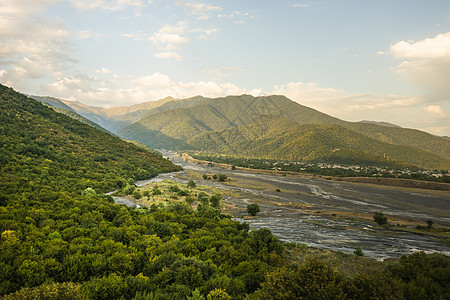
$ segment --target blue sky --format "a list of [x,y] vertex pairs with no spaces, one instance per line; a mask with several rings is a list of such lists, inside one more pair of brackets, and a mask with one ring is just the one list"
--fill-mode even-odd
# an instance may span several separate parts
[[416,128],[440,135],[450,135],[450,1],[379,0],[375,1],[351,0],[308,1],[290,0],[269,1],[261,0],[222,1],[136,0],[0,0],[0,82],[25,93],[52,96],[102,107],[129,105],[170,96],[183,98],[198,95],[211,97],[247,93],[255,95],[282,94],[299,103],[346,120],[355,121],[366,119],[391,122],[405,127]]

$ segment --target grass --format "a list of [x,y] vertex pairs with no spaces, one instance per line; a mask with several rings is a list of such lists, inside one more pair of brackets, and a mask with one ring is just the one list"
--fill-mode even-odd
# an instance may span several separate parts
[[352,253],[346,253],[339,251],[331,251],[331,250],[313,247],[307,247],[303,244],[298,244],[295,248],[287,247],[286,256],[286,260],[288,264],[301,265],[306,263],[307,261],[315,259],[320,259],[333,266],[333,267],[344,275],[352,277],[360,273],[369,273],[375,271],[382,271],[388,263],[392,262],[392,259],[381,261],[376,260],[362,256],[358,256]]

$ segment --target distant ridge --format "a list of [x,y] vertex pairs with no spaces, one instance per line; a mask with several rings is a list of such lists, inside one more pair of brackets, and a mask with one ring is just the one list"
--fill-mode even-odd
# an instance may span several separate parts
[[402,128],[399,126],[388,122],[380,121],[375,121],[363,120],[358,122],[361,123],[373,124],[386,127],[391,127]]
[[[386,158],[408,164],[429,168],[450,168],[450,139],[429,134],[420,130],[408,129],[390,123],[373,121],[347,122],[302,105],[280,95],[257,97],[247,95],[213,98],[199,96],[183,99],[169,97],[153,102],[146,102],[131,106],[107,109],[88,106],[78,102],[63,101],[65,104],[81,115],[127,140],[135,140],[151,147],[182,150],[205,149],[199,146],[199,141],[210,136],[219,136],[229,129],[253,123],[260,118],[273,119],[281,119],[292,122],[288,125],[294,128],[303,124],[330,125],[326,130],[319,126],[316,133],[326,131],[329,140],[338,141],[345,128],[361,139],[369,138],[366,144],[355,141],[359,149],[351,148],[348,143],[348,152],[340,152],[328,157],[336,157],[345,153],[356,158],[370,156]],[[303,142],[309,144],[312,153],[317,151],[313,140],[305,138]],[[284,132],[269,138],[285,140]],[[250,147],[250,141],[242,138],[240,141]],[[307,147],[304,143],[296,146],[290,145],[295,148]],[[334,136],[328,135],[335,125]],[[385,153],[376,148],[391,149]],[[271,153],[274,158],[281,154]],[[229,147],[227,151],[237,152],[233,150]],[[300,151],[291,148],[291,152]],[[225,151],[223,144],[220,151]],[[404,149],[404,156],[402,153],[399,149]],[[315,156],[311,154],[303,158]],[[229,145],[234,143],[228,141]]]

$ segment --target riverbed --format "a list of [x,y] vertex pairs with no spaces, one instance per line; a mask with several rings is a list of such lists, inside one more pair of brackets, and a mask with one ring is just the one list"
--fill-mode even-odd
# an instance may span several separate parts
[[[428,235],[400,230],[403,223],[433,221],[434,226],[450,226],[450,192],[420,190],[416,189],[398,188],[341,182],[336,182],[319,179],[249,173],[242,170],[229,170],[187,162],[174,152],[162,151],[163,155],[182,167],[184,171],[164,174],[146,181],[136,182],[141,185],[164,180],[175,180],[184,184],[190,179],[188,173],[203,174],[226,174],[231,180],[224,183],[211,180],[195,179],[197,185],[203,185],[232,192],[232,196],[226,195],[223,201],[228,210],[237,220],[249,223],[251,229],[268,228],[282,241],[292,241],[318,247],[352,253],[358,247],[362,249],[365,255],[377,259],[385,259],[419,251],[444,253],[450,256],[450,245],[441,242],[441,238]],[[380,228],[369,217],[376,212],[382,212],[392,220],[402,223],[388,228]],[[261,211],[256,218],[246,218],[246,206],[250,203],[259,203]],[[114,199],[119,202],[124,199]]]

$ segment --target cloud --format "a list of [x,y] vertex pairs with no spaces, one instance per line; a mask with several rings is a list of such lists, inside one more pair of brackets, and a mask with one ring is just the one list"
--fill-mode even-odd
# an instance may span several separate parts
[[190,30],[191,32],[200,33],[197,37],[197,39],[207,39],[211,36],[218,32],[220,30],[216,28],[212,28],[210,29],[194,29]]
[[307,8],[313,6],[314,6],[314,4],[308,3],[296,3],[292,5],[292,7],[297,8]]
[[114,11],[121,10],[131,7],[135,8],[139,8],[143,7],[147,4],[151,4],[153,1],[133,0],[117,0],[113,1],[103,0],[70,0],[70,1],[74,7],[82,11],[98,9]]
[[2,77],[3,82],[18,89],[25,90],[29,87],[27,83],[29,79],[37,79],[45,77],[51,77],[55,78],[62,75],[62,73],[74,60],[69,57],[72,51],[69,41],[71,33],[62,23],[56,20],[44,20],[39,18],[40,14],[45,11],[48,5],[59,3],[55,0],[25,0],[21,1],[11,0],[2,0],[0,4],[0,68],[3,70]]
[[104,67],[101,68],[95,71],[97,74],[111,74],[111,71],[108,69]]
[[180,22],[176,25],[167,25],[159,29],[158,32],[154,33],[149,39],[157,45],[167,50],[172,50],[181,45],[189,42],[189,38],[183,36],[187,29],[186,23]]
[[181,56],[181,55],[175,52],[171,52],[169,51],[167,52],[155,53],[153,57],[166,59],[170,58],[174,58],[178,61],[180,61],[182,57]]
[[450,77],[450,32],[444,34],[440,34],[433,38],[428,38],[417,42],[407,41],[402,41],[390,46],[390,53],[395,57],[403,60],[397,67],[397,72],[413,81],[414,83],[433,90],[432,94],[434,98],[444,99],[448,100],[450,97],[450,84],[447,82]]
[[189,14],[197,16],[198,21],[199,20],[206,20],[210,18],[211,18],[212,12],[215,11],[221,11],[222,9],[221,7],[209,5],[204,3],[196,2],[190,2],[178,1],[177,0],[176,5],[180,6],[185,7]]
[[439,105],[429,105],[424,108],[424,111],[438,118],[443,118],[447,117],[445,113],[442,110],[441,106]]
[[91,39],[93,39],[99,41],[103,40],[105,38],[109,37],[108,35],[104,35],[99,33],[92,32],[92,30],[83,30],[75,33],[74,38],[78,40]]
[[417,42],[409,42],[401,41],[391,46],[391,51],[394,56],[398,58],[415,59],[425,59],[430,60],[434,59],[443,60],[450,60],[450,32],[444,34],[440,34],[433,38],[428,38],[424,40]]

